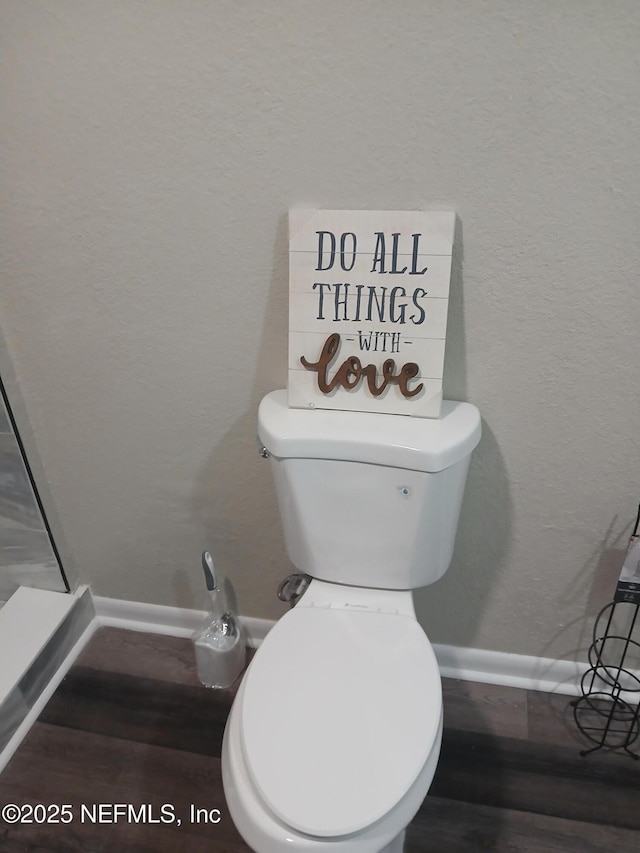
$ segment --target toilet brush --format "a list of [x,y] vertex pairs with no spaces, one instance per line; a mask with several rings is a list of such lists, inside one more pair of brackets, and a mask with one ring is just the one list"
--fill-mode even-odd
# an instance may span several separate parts
[[210,599],[209,610],[205,624],[194,636],[195,653],[198,676],[203,685],[208,687],[223,688],[229,687],[236,679],[244,667],[246,652],[244,633],[237,617],[231,613],[225,605],[224,592],[217,583],[213,560],[209,551],[204,551],[202,555],[202,566]]

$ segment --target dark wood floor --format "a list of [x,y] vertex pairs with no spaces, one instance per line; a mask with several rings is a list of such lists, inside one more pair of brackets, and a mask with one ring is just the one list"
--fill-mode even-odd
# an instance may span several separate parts
[[[61,820],[73,815],[70,823],[10,825],[0,820],[1,853],[212,853],[246,853],[249,849],[237,834],[224,804],[219,760],[223,730],[232,692],[205,690],[197,681],[189,640],[101,628],[83,652],[0,777],[0,804],[72,806],[56,816]],[[640,850],[640,763],[622,755],[601,752],[584,758],[578,752],[585,745],[576,731],[566,697],[445,680],[445,722],[442,755],[432,789],[407,833],[407,853],[445,853],[574,851],[578,853],[636,853]],[[148,819],[180,818],[173,823],[137,823],[115,816],[113,804],[149,805]],[[190,806],[204,811],[218,823],[192,822]],[[93,804],[107,804],[100,817]],[[42,809],[34,808],[33,817],[42,819]]]

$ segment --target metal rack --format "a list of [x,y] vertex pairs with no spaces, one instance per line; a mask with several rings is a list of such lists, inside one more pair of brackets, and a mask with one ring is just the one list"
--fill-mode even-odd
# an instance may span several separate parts
[[[603,607],[596,619],[593,631],[593,640],[589,650],[589,668],[581,679],[582,696],[571,702],[577,727],[593,746],[580,752],[583,756],[601,749],[620,750],[637,761],[640,757],[629,748],[640,736],[640,680],[629,664],[630,659],[637,658],[640,651],[640,583],[637,591],[627,589],[631,585],[619,583],[614,600]],[[640,507],[630,544],[630,548],[637,542],[640,517]]]

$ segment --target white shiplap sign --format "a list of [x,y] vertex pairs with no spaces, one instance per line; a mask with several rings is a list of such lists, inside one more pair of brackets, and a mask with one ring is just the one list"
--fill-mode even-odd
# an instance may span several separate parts
[[290,284],[288,400],[290,407],[318,408],[395,413],[425,417],[439,417],[442,397],[442,382],[455,214],[451,212],[396,211],[361,211],[294,209],[289,213],[289,278]]

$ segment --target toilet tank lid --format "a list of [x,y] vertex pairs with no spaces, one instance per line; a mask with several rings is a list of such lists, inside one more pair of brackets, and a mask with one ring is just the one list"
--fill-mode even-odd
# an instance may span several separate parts
[[481,421],[478,409],[470,403],[442,400],[441,418],[435,419],[399,415],[332,410],[288,408],[287,391],[280,390],[269,393],[261,402],[258,415],[258,438],[271,454],[280,458],[312,458],[362,462],[427,472],[437,472],[449,467],[471,454],[481,437]]

